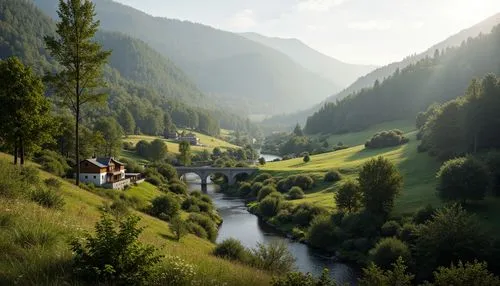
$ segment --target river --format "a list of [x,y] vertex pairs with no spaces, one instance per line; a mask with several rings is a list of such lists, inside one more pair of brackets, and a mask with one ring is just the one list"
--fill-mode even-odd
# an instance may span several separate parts
[[[321,274],[324,268],[328,268],[333,279],[338,282],[355,285],[356,278],[358,273],[352,268],[344,263],[336,262],[332,259],[324,256],[320,252],[313,249],[304,244],[296,242],[281,236],[269,226],[260,221],[258,217],[248,212],[246,206],[245,201],[239,198],[229,197],[221,193],[217,192],[219,186],[212,184],[208,184],[207,189],[208,194],[212,197],[214,203],[223,219],[223,222],[219,230],[217,241],[218,243],[227,238],[235,238],[241,241],[244,246],[249,247],[255,247],[258,242],[264,243],[277,240],[285,242],[289,249],[296,259],[295,263],[298,271],[311,273],[316,276]],[[190,191],[201,190],[200,180],[195,174],[188,174],[187,179]]]

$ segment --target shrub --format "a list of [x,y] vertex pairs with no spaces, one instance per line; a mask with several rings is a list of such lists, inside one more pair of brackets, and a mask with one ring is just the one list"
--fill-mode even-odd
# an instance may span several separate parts
[[159,173],[170,182],[179,178],[177,171],[172,165],[164,163],[156,163],[151,166],[151,167],[155,168],[158,172]]
[[62,195],[52,189],[40,187],[38,187],[31,192],[31,200],[35,202],[44,207],[48,208],[61,209],[63,208],[65,203],[63,198]]
[[159,186],[164,183],[164,179],[163,181],[159,176],[155,175],[150,175],[144,180],[147,182],[155,186]]
[[329,216],[323,215],[314,218],[307,232],[306,238],[309,243],[313,246],[325,249],[332,249],[334,246],[342,241],[339,230],[332,222]]
[[391,237],[389,238],[382,238],[375,246],[370,252],[371,259],[375,264],[383,269],[388,269],[392,264],[396,262],[399,257],[402,257],[404,261],[410,261],[410,251],[408,247],[405,243],[400,240],[396,238]]
[[401,226],[395,221],[391,220],[384,223],[381,228],[381,232],[382,236],[388,237],[392,237],[398,235],[401,228]]
[[356,182],[350,180],[341,185],[341,186],[337,192],[335,193],[334,198],[337,208],[342,211],[349,212],[354,212],[358,211],[361,206],[362,197],[359,184]]
[[302,241],[305,239],[306,235],[306,233],[302,230],[300,228],[294,227],[292,230],[292,234],[293,239],[297,240]]
[[292,222],[297,225],[304,227],[307,227],[315,217],[322,214],[326,212],[324,209],[318,206],[313,205],[309,203],[301,203],[292,210]]
[[272,177],[273,176],[268,173],[262,173],[258,175],[254,178],[253,182],[255,183],[256,182],[263,182],[268,179],[271,179]]
[[307,163],[311,161],[311,159],[309,155],[310,154],[306,154],[303,158],[303,162]]
[[250,256],[251,262],[254,266],[267,271],[280,274],[288,272],[293,268],[295,259],[288,249],[287,245],[282,241],[273,241],[266,245],[259,243],[256,247],[251,250],[251,254]]
[[415,241],[417,236],[417,227],[415,224],[409,223],[405,223],[400,230],[399,237],[401,240],[409,244],[414,244]]
[[275,187],[276,187],[275,184],[276,186],[276,182],[274,178],[268,178],[270,179],[265,179],[267,180],[263,181],[263,184],[264,186],[271,185]]
[[105,211],[117,217],[119,217],[127,215],[129,212],[127,204],[123,200],[117,199],[116,201],[115,199],[111,205],[107,204],[105,204],[103,208],[104,210]]
[[341,227],[345,233],[351,237],[359,237],[372,238],[378,236],[380,229],[384,222],[384,220],[378,216],[375,216],[370,213],[365,211],[365,212],[358,213],[346,215],[342,218]]
[[28,182],[24,181],[21,175],[19,167],[15,166],[4,160],[0,160],[0,196],[8,198],[15,198],[24,196],[29,195],[29,191],[31,187]]
[[186,223],[177,215],[170,220],[170,228],[173,233],[174,233],[176,241],[180,241],[181,238],[186,234],[187,230]]
[[359,279],[359,286],[391,285],[406,286],[411,286],[414,275],[407,273],[407,267],[404,263],[403,258],[399,257],[396,262],[392,264],[392,269],[388,270],[384,270],[379,267],[372,262],[368,267],[363,269],[363,273],[362,278]]
[[328,269],[325,268],[322,273],[320,277],[316,278],[310,273],[294,272],[290,272],[285,275],[287,276],[276,278],[278,277],[274,277],[270,284],[273,286],[336,286],[338,285],[335,281],[331,280],[330,275]]
[[480,263],[476,261],[472,263],[466,262],[464,265],[460,260],[456,267],[452,264],[449,268],[443,267],[439,267],[434,273],[434,281],[433,285],[438,286],[447,286],[451,285],[458,286],[481,285],[500,285],[500,279],[488,271],[487,263]]
[[413,217],[413,221],[417,224],[421,224],[431,219],[434,214],[436,210],[431,205],[427,205],[426,207],[420,209],[415,213]]
[[152,205],[150,210],[150,214],[161,219],[168,220],[172,218],[178,214],[180,207],[178,200],[173,194],[169,193],[167,194],[156,198],[152,201]]
[[195,266],[186,262],[179,257],[175,256],[167,256],[164,263],[161,267],[157,267],[157,270],[153,279],[145,285],[174,285],[178,286],[197,285],[199,282],[195,280],[197,275]]
[[331,170],[333,171],[329,171],[325,174],[324,179],[325,182],[337,182],[341,180],[342,178],[341,173],[336,170]]
[[468,200],[482,200],[487,192],[489,185],[489,176],[488,169],[480,162],[472,157],[467,157],[450,160],[444,163],[437,174],[438,182],[437,190],[440,198],[446,201],[455,200],[460,201],[464,203]]
[[264,216],[265,217],[272,217],[278,214],[282,204],[282,200],[279,198],[269,196],[262,200],[259,204],[259,208],[260,214]]
[[112,220],[104,214],[101,219],[95,226],[95,236],[86,233],[82,240],[76,240],[72,242],[72,249],[75,254],[73,261],[75,273],[82,279],[91,283],[97,283],[95,282],[128,285],[139,285],[147,283],[149,279],[152,275],[154,266],[161,260],[161,256],[157,255],[154,247],[147,245],[143,245],[137,240],[143,229],[138,227],[139,217],[131,216],[119,221],[117,230]]
[[169,187],[168,187],[170,191],[176,194],[183,195],[187,194],[187,188],[184,184],[174,183],[173,184],[169,184]]
[[62,185],[62,182],[59,180],[55,178],[48,178],[44,180],[44,182],[47,187],[57,191],[61,189]]
[[58,176],[63,176],[70,172],[72,168],[68,164],[65,158],[58,153],[53,151],[48,150],[44,150],[35,155],[34,161],[40,164],[44,170]]
[[238,189],[238,195],[242,197],[247,197],[252,191],[252,185],[250,183],[246,182],[242,183]]
[[245,262],[248,260],[248,253],[244,246],[243,246],[239,240],[232,238],[228,238],[230,239],[226,239],[220,243],[218,243],[214,251],[214,255],[220,257],[231,260],[235,260]]
[[388,131],[383,131],[376,134],[369,140],[365,143],[365,147],[374,149],[377,148],[382,148],[396,146],[405,144],[409,142],[409,139],[403,136],[403,133],[399,130],[392,130]]
[[186,228],[188,232],[195,235],[200,238],[204,239],[208,239],[208,234],[206,230],[203,227],[196,223],[192,221],[188,221],[186,224]]
[[296,186],[293,186],[288,193],[288,198],[292,200],[302,199],[304,197],[304,193],[300,187]]
[[489,170],[490,174],[493,192],[494,195],[499,196],[500,196],[500,152],[496,151],[498,152],[491,152],[487,154],[485,159],[484,161]]
[[274,192],[277,192],[275,188],[271,186],[265,186],[261,188],[258,193],[257,198],[258,201],[262,201],[265,198],[270,194]]
[[261,157],[262,158],[258,158],[260,159],[258,160],[260,165],[265,165],[266,163],[266,162],[265,158]]
[[199,225],[206,231],[207,237],[212,242],[216,240],[217,236],[217,227],[215,223],[208,217],[204,215],[195,213],[191,213],[188,218],[188,222],[192,222],[197,224]]
[[249,193],[249,197],[257,197],[257,196],[259,192],[261,188],[262,190],[263,184],[260,182],[256,182],[252,184],[251,188],[252,190],[250,194]]
[[37,168],[30,166],[25,166],[21,168],[20,167],[20,171],[21,179],[25,182],[32,185],[38,185],[40,182],[39,170]]

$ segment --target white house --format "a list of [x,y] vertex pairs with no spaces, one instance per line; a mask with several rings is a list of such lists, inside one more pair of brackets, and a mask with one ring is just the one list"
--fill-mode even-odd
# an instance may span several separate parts
[[113,158],[108,157],[106,158],[97,158],[87,159],[80,162],[80,181],[84,183],[91,183],[99,187],[115,189],[121,189],[130,184],[130,179],[127,179],[125,175],[125,165]]

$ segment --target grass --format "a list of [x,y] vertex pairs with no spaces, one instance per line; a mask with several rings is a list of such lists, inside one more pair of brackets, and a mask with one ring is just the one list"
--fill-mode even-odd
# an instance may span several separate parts
[[[19,284],[26,285],[63,285],[64,274],[70,275],[71,269],[67,269],[72,255],[67,242],[71,237],[79,236],[83,230],[92,231],[95,223],[99,220],[101,207],[108,199],[86,191],[64,181],[60,192],[63,196],[66,203],[61,210],[52,210],[43,208],[31,202],[19,200],[14,202],[0,197],[0,214],[2,225],[12,228],[12,231],[0,231],[0,276],[9,277],[19,277]],[[194,265],[199,279],[206,281],[214,280],[227,285],[268,285],[271,277],[266,273],[240,264],[217,258],[210,253],[215,249],[212,243],[189,234],[179,242],[175,242],[167,238],[174,236],[167,223],[139,212],[133,212],[141,218],[141,224],[145,229],[140,239],[159,248],[162,254],[178,256],[187,262]],[[157,194],[152,185],[144,184],[131,189],[128,194],[141,197],[146,199]],[[18,239],[23,244],[36,244],[30,247],[12,248],[13,242],[12,233],[23,230]],[[42,235],[37,232],[41,229],[38,225],[58,234],[55,238]],[[49,266],[57,268],[59,278],[50,277]],[[55,177],[43,171],[39,174],[43,179]],[[0,160],[11,160],[11,156],[0,153]],[[48,240],[52,242],[50,247],[43,246]],[[28,232],[33,228],[33,233]],[[23,228],[17,227],[23,224]]]

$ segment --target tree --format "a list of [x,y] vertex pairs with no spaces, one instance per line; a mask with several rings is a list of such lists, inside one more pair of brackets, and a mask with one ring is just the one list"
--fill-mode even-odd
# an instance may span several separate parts
[[134,118],[130,112],[127,108],[123,108],[120,113],[119,116],[118,121],[126,135],[134,134],[136,127],[136,123]]
[[26,152],[36,150],[43,144],[52,140],[53,126],[50,114],[50,104],[44,95],[44,87],[41,80],[35,76],[30,68],[24,66],[16,57],[12,57],[0,62],[0,136],[13,150],[14,160],[14,164],[17,164],[18,156],[20,156],[20,164],[24,165]]
[[450,160],[444,163],[438,172],[437,176],[438,180],[438,184],[437,188],[440,198],[446,201],[455,200],[464,203],[468,200],[479,200],[483,199],[489,187],[490,182],[488,169],[483,163],[474,158],[469,156],[469,157]]
[[176,196],[170,193],[166,193],[168,194],[155,198],[152,202],[152,206],[150,212],[154,216],[165,220],[169,220],[175,217],[178,213],[180,209],[180,204]]
[[86,232],[83,240],[76,240],[71,243],[73,252],[75,253],[73,260],[74,264],[74,271],[83,279],[93,284],[97,282],[108,283],[119,285],[140,285],[146,283],[153,274],[153,269],[156,264],[160,262],[162,256],[156,255],[156,250],[153,246],[143,245],[138,241],[138,237],[142,233],[143,229],[138,227],[139,217],[135,216],[129,216],[118,222],[118,231],[113,221],[108,215],[103,215],[100,221],[95,224],[95,237]]
[[148,153],[149,155],[149,159],[153,161],[161,161],[165,159],[168,153],[168,149],[167,145],[163,141],[159,139],[154,139],[150,144]]
[[491,247],[491,240],[487,235],[476,217],[468,213],[459,205],[456,204],[436,211],[432,219],[428,221],[417,230],[416,251],[417,265],[420,265],[419,270],[424,278],[428,277],[436,267],[448,265],[452,262],[456,262],[460,260],[471,261],[485,257],[490,253]]
[[293,134],[296,136],[304,136],[304,134],[300,125],[297,123],[294,129]]
[[303,162],[306,163],[310,162],[311,159],[310,158],[309,154],[306,154],[303,158]]
[[76,186],[80,184],[79,131],[79,125],[81,118],[81,108],[86,104],[103,100],[105,96],[96,89],[104,85],[102,78],[102,68],[111,54],[109,51],[103,51],[100,45],[93,40],[100,23],[94,20],[95,14],[95,4],[88,0],[60,0],[58,14],[60,20],[57,24],[57,30],[58,38],[51,36],[44,37],[47,47],[52,57],[64,68],[59,74],[48,76],[55,89],[56,94],[60,97],[61,103],[71,109],[75,117]]
[[261,165],[265,165],[266,163],[266,161],[264,157],[260,157],[262,158],[259,158],[259,164]]
[[500,285],[500,279],[488,271],[486,262],[481,263],[476,261],[472,263],[469,262],[463,263],[459,261],[456,267],[453,263],[450,267],[439,267],[434,273],[434,281],[433,285],[438,286],[446,286],[450,285],[459,286],[479,285],[492,286],[496,286]]
[[360,187],[358,183],[350,180],[344,183],[335,194],[334,198],[337,208],[342,211],[346,211],[350,213],[358,211],[361,205],[362,196],[361,194]]
[[170,228],[173,233],[174,233],[176,241],[180,241],[181,238],[187,233],[187,229],[186,224],[182,219],[180,216],[176,215],[170,221]]
[[402,188],[403,181],[402,177],[394,165],[389,160],[379,156],[377,159],[373,159],[364,164],[359,175],[359,179],[360,189],[363,196],[362,200],[366,210],[376,215],[387,216],[393,208],[395,196],[399,194]]
[[410,286],[413,284],[411,282],[415,276],[407,273],[407,268],[404,263],[404,261],[400,256],[394,264],[393,262],[393,270],[383,270],[373,263],[371,263],[368,267],[363,269],[363,275],[361,279],[359,279],[359,285],[362,286],[380,286],[378,285],[387,286]]
[[189,166],[191,163],[191,148],[190,143],[186,141],[182,141],[179,145],[179,150],[180,154],[179,156],[181,163],[185,166]]
[[402,257],[404,261],[410,261],[410,249],[405,243],[398,239],[391,237],[381,239],[369,253],[372,260],[375,264],[383,269],[389,269],[391,265],[395,263],[399,257]]
[[94,129],[102,134],[104,141],[104,143],[101,148],[102,148],[100,153],[106,156],[112,157],[113,156],[118,156],[120,152],[122,146],[121,142],[122,142],[123,131],[121,126],[118,123],[113,117],[109,117],[105,118],[99,118],[95,124]]

